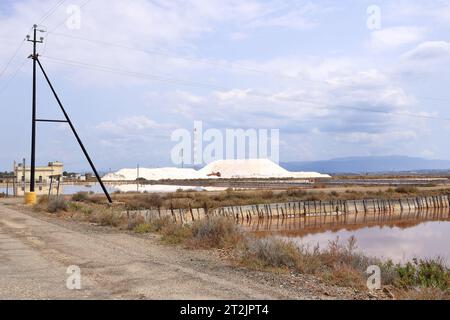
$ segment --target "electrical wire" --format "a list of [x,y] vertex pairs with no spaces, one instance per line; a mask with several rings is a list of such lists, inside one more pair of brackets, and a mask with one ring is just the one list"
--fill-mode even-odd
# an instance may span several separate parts
[[24,38],[13,54],[13,55],[8,61],[5,66],[0,73],[0,77],[4,76],[4,75],[11,64],[18,54],[22,48],[26,40],[25,38]]
[[[101,40],[92,39],[84,37],[50,31],[49,33],[56,36],[63,37],[75,40],[79,40],[99,44],[104,46],[108,46],[141,52],[151,55],[156,55],[174,58],[186,61],[215,66],[225,69],[229,68],[241,70],[256,73],[267,76],[290,79],[291,80],[297,80],[319,84],[325,84],[329,86],[333,84],[329,81],[323,80],[317,80],[301,78],[296,76],[292,76],[280,73],[277,73],[260,70],[239,64],[233,63],[224,64],[197,58],[181,56],[177,54],[154,49],[150,50]],[[418,96],[417,98],[424,100],[441,101],[450,102],[450,99],[440,98],[422,97]],[[358,86],[349,84],[342,84],[343,87],[352,89],[361,89]]]
[[99,40],[91,39],[79,36],[71,35],[50,31],[49,34],[62,37],[89,42],[95,43],[107,46],[111,46],[119,48],[131,50],[141,52],[148,54],[158,55],[168,57],[184,60],[190,62],[194,62],[203,64],[212,65],[216,67],[225,68],[229,68],[229,67],[257,73],[264,75],[274,75],[278,77],[281,77],[298,80],[298,77],[291,76],[283,74],[275,74],[234,63],[232,64],[226,64],[209,61],[192,57],[187,57],[165,51],[153,49],[149,50],[131,46]]
[[[50,62],[98,71],[117,74],[127,76],[143,79],[147,79],[165,83],[218,90],[230,91],[234,89],[232,88],[201,82],[197,82],[181,79],[173,78],[165,76],[131,71],[122,69],[118,69],[107,66],[92,64],[71,60],[49,57],[42,57]],[[333,109],[345,109],[364,112],[417,118],[431,120],[435,120],[450,121],[450,118],[405,112],[395,112],[377,109],[342,105],[332,106],[323,106],[323,103],[315,101],[285,97],[276,96],[266,93],[251,91],[247,91],[246,95],[272,100],[277,100],[286,102],[303,103],[319,106],[316,109],[324,109],[328,110]]]
[[[54,34],[54,31],[60,27],[64,24],[66,23],[67,19],[65,19],[59,23],[47,33],[51,33]],[[86,0],[86,1],[78,7],[81,9],[83,8],[88,4],[93,0]]]
[[29,58],[25,58],[23,62],[21,64],[16,70],[10,78],[3,87],[0,88],[0,95],[4,93],[9,86],[14,80],[20,71],[22,70],[28,59]]
[[61,0],[58,2],[47,11],[41,18],[38,23],[38,25],[42,24],[44,22],[51,16],[55,13],[57,9],[63,5],[66,0]]

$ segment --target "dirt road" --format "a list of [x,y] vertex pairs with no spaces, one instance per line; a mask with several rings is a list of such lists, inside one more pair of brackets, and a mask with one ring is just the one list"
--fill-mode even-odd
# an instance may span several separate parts
[[[203,251],[192,251],[161,245],[155,237],[142,238],[122,232],[78,223],[65,221],[35,213],[19,210],[3,199],[0,206],[0,299],[283,299],[317,299],[323,297],[314,292],[315,288],[293,290],[269,283],[253,273],[231,267],[209,252]],[[66,289],[67,268],[72,265],[80,266],[82,290],[70,290]]]

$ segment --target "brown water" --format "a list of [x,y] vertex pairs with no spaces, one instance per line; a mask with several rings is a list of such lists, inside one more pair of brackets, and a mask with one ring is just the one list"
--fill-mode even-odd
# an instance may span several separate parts
[[264,221],[253,221],[249,223],[243,223],[246,229],[259,236],[278,236],[292,240],[297,244],[312,247],[318,245],[322,248],[327,247],[329,242],[339,238],[342,243],[354,235],[357,241],[358,249],[367,255],[387,259],[391,259],[395,262],[404,262],[413,258],[433,258],[440,257],[450,263],[450,211],[446,210],[440,210],[391,214],[380,214],[374,213],[366,215],[362,214],[336,217],[312,217],[281,220],[275,219]]

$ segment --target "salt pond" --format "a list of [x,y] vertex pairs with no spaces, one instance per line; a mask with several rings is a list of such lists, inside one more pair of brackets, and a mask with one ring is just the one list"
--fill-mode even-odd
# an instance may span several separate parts
[[391,260],[402,263],[415,258],[435,258],[440,257],[450,264],[450,212],[444,211],[428,214],[423,212],[419,214],[411,213],[410,217],[394,221],[385,221],[344,225],[322,224],[316,227],[312,225],[306,227],[295,221],[280,225],[275,222],[270,226],[259,226],[255,232],[255,226],[249,227],[253,232],[262,236],[276,236],[293,241],[300,246],[305,246],[312,248],[318,244],[321,248],[326,248],[330,241],[334,241],[338,238],[341,243],[345,244],[350,237],[354,236],[357,241],[358,249],[367,255]]
[[[106,187],[109,193],[118,192],[141,192],[154,193],[175,192],[178,190],[212,191],[219,191],[226,190],[226,188],[214,187],[185,186],[169,185],[149,185],[127,184],[118,185],[110,184],[106,184]],[[99,194],[103,193],[101,186],[97,183],[82,185],[83,184],[69,185],[64,184],[60,185],[60,194],[71,195],[80,192],[90,192]],[[49,186],[44,186],[36,186],[36,190],[39,195],[48,194]],[[6,187],[0,187],[0,193],[6,193]],[[19,186],[18,195],[23,195],[23,190]],[[53,186],[52,194],[56,194],[56,185]],[[11,186],[9,189],[9,195],[13,194]]]
[[450,258],[450,221],[433,221],[422,223],[413,227],[406,228],[383,226],[368,227],[353,231],[343,230],[336,232],[325,232],[320,234],[310,235],[293,239],[299,244],[311,245],[318,244],[322,247],[326,247],[329,242],[334,240],[338,237],[344,241],[353,236],[357,239],[358,248],[370,256],[391,259],[396,262],[404,262],[416,258],[430,258],[443,257],[448,263]]

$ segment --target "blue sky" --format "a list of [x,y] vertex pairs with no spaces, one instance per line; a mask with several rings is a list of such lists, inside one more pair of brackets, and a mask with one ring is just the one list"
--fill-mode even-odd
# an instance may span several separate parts
[[[448,91],[450,59],[450,1],[368,1],[194,0],[190,1],[110,0],[73,0],[63,2],[42,24],[47,31],[44,45],[39,46],[41,59],[94,160],[102,170],[132,167],[139,163],[144,166],[171,165],[170,152],[175,143],[170,140],[171,133],[178,128],[191,129],[195,120],[201,120],[207,128],[281,129],[280,161],[304,161],[349,156],[386,155],[405,155],[429,158],[450,159],[447,137],[450,130],[450,95]],[[30,43],[25,43],[0,80],[0,170],[11,168],[12,161],[30,157],[31,61],[24,62],[31,51]],[[0,5],[0,71],[5,66],[32,25],[59,1],[53,0],[1,0]],[[64,161],[68,170],[85,170],[87,165],[68,128],[63,125],[39,124],[37,161],[41,163],[54,160]],[[38,108],[40,117],[60,117],[58,108],[41,76],[38,90]],[[69,65],[67,61],[107,67],[147,75],[138,77]],[[381,11],[380,29],[368,28],[367,21],[371,18],[366,9],[375,4]],[[82,5],[79,28],[70,28],[64,22],[71,17],[70,5]],[[387,113],[367,112],[358,109],[380,110]],[[62,65],[54,59],[66,60]],[[111,46],[102,42],[119,44]]]

